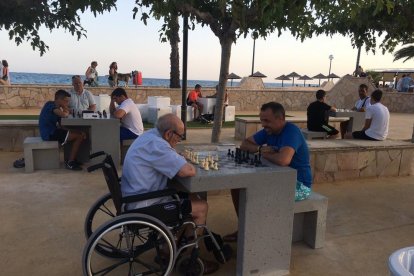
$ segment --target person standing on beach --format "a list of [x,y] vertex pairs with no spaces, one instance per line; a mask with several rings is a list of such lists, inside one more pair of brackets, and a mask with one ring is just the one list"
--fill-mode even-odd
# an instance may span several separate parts
[[87,90],[84,89],[83,83],[81,77],[78,75],[76,75],[72,77],[72,83],[73,87],[69,92],[71,96],[70,98],[70,102],[69,107],[76,113],[81,112],[85,110],[95,111],[96,107],[96,104],[94,99],[92,93]]
[[117,68],[118,70],[117,63],[115,62],[113,62],[110,64],[109,71],[108,83],[110,87],[114,87],[117,86]]
[[187,98],[187,105],[193,107],[194,121],[196,121],[197,117],[197,109],[199,112],[199,116],[201,116],[203,111],[203,104],[197,100],[202,97],[201,90],[201,85],[197,84],[196,84],[194,90],[190,91]]
[[0,81],[0,85],[10,85],[10,80],[9,71],[8,62],[6,60],[2,60],[1,76]]
[[83,83],[83,85],[87,84],[92,87],[97,87],[98,85],[98,73],[96,69],[96,68],[98,64],[96,61],[92,61],[91,64],[91,66],[89,66],[85,74],[86,78]]
[[326,132],[329,138],[336,138],[339,132],[339,131],[332,126],[328,124],[329,122],[329,116],[328,111],[336,111],[336,108],[329,105],[325,103],[326,96],[326,92],[323,90],[318,90],[316,93],[316,101],[310,104],[307,109],[307,127],[309,131]]
[[381,100],[383,92],[379,89],[374,91],[371,95],[371,105],[366,109],[365,120],[365,125],[361,131],[356,131],[352,133],[347,133],[344,138],[351,139],[360,139],[365,140],[380,141],[385,140],[388,134],[389,124],[389,120],[390,116],[388,108],[381,103]]
[[65,163],[65,167],[70,170],[82,170],[82,168],[76,159],[81,143],[86,139],[86,134],[82,131],[71,129],[72,130],[65,129],[61,127],[61,118],[69,117],[70,112],[69,105],[71,94],[63,90],[58,90],[55,94],[54,101],[50,101],[46,102],[41,111],[39,118],[39,128],[41,136],[44,141],[58,141],[62,146],[68,142],[72,142],[72,145],[69,158]]

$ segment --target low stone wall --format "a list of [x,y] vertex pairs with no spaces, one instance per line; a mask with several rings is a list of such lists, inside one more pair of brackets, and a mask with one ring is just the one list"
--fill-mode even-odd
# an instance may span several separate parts
[[324,140],[322,141],[312,140],[308,142],[310,150],[312,173],[314,179],[314,183],[338,181],[343,180],[372,177],[401,176],[413,175],[413,169],[414,144],[409,142],[388,140],[384,141],[339,140]]
[[[235,106],[237,111],[258,111],[263,103],[274,101],[282,103],[287,111],[302,111],[306,110],[308,105],[315,100],[315,93],[318,87],[285,87],[266,89],[250,89],[238,87],[228,87],[228,91],[230,104]],[[41,108],[47,100],[52,100],[56,90],[61,89],[69,90],[72,86],[51,86],[29,85],[13,85],[9,86],[0,86],[0,108],[12,109],[15,108]],[[334,86],[331,82],[327,82],[324,87],[329,90],[327,102],[339,108],[352,108],[358,97],[358,86],[362,83],[368,84],[370,94],[375,88],[369,82],[368,78],[358,78],[350,76],[345,76],[338,81]],[[172,89],[164,87],[128,87],[126,90],[129,97],[136,103],[146,103],[149,96],[166,96],[171,98],[171,104],[176,105],[181,104],[181,89]],[[388,88],[383,97],[383,103],[388,107],[391,112],[414,113],[414,93],[400,93]],[[104,94],[109,94],[114,90],[109,87],[100,87],[96,88],[86,88],[95,95]],[[212,95],[215,91],[215,88],[207,87],[202,90],[204,96]]]

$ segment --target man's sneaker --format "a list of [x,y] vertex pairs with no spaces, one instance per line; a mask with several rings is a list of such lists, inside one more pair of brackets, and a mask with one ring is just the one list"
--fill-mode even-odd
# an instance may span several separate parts
[[70,170],[73,170],[78,171],[82,170],[82,166],[81,168],[77,163],[76,165],[76,162],[72,160],[73,161],[69,161],[65,162],[65,167]]

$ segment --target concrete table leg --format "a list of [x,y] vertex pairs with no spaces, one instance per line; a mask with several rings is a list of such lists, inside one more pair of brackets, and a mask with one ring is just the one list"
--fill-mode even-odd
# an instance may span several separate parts
[[296,176],[293,174],[283,179],[276,179],[270,176],[260,176],[260,185],[256,185],[246,189],[241,189],[240,193],[239,214],[239,233],[237,249],[237,275],[284,275],[289,274],[293,223],[295,185],[291,185],[296,182]]

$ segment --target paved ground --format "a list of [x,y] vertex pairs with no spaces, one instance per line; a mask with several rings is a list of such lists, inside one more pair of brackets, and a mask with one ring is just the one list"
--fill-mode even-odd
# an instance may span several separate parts
[[[1,242],[0,267],[0,275],[81,275],[81,256],[85,240],[83,233],[83,220],[91,204],[107,190],[101,173],[74,172],[63,169],[50,171],[37,171],[31,174],[24,173],[22,169],[13,169],[12,162],[22,153],[0,152],[0,213],[1,217],[0,238]],[[387,267],[387,259],[392,252],[399,248],[414,245],[414,220],[414,176],[409,177],[370,179],[362,181],[347,181],[314,185],[314,190],[327,196],[329,201],[325,247],[314,251],[301,242],[293,244],[292,252],[291,275],[389,275]],[[236,219],[228,194],[222,193],[209,197],[210,208],[208,225],[215,231],[222,234],[232,232],[236,227]],[[394,125],[392,120],[390,138],[395,139],[411,139],[413,121],[412,115],[400,114],[392,114],[391,120],[398,119]],[[209,143],[211,130],[189,130],[187,143]],[[215,275],[235,275],[235,259],[221,268]],[[234,129],[223,129],[222,142],[233,142]]]

